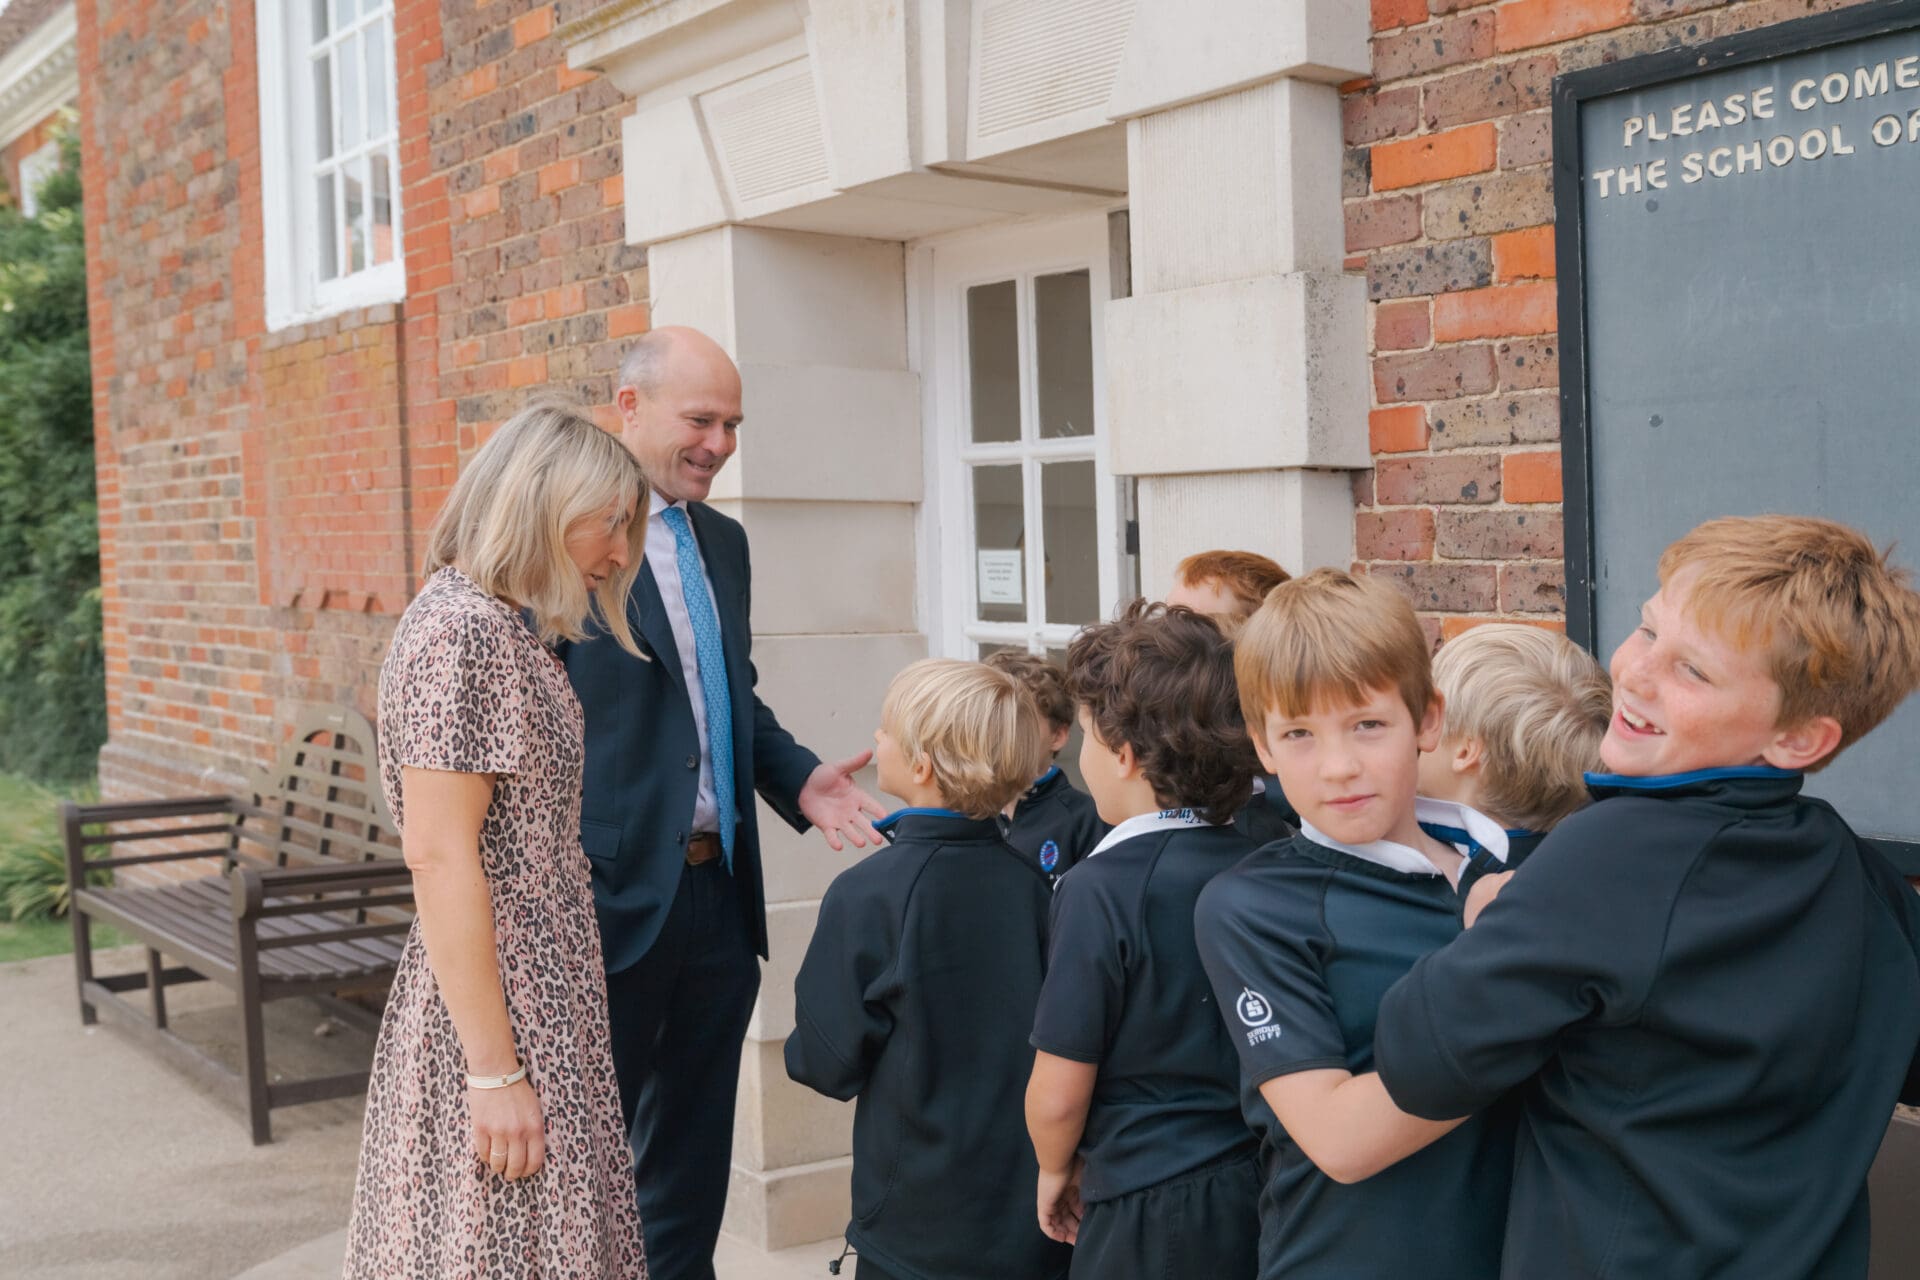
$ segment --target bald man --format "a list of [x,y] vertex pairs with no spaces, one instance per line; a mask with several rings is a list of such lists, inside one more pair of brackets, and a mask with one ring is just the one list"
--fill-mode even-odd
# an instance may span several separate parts
[[587,718],[582,843],[589,859],[604,951],[615,1069],[636,1160],[636,1188],[652,1280],[708,1280],[728,1187],[736,1088],[744,1035],[759,985],[758,957],[769,954],[755,792],[798,831],[817,826],[833,849],[881,843],[868,818],[885,812],[852,781],[870,751],[828,765],[794,740],[758,696],[751,657],[749,555],[743,527],[705,504],[715,477],[735,451],[742,417],[740,375],[724,349],[692,329],[666,328],[645,335],[626,353],[615,395],[623,442],[643,465],[654,487],[643,564],[628,605],[649,660],[636,659],[608,642],[564,646],[561,653]]

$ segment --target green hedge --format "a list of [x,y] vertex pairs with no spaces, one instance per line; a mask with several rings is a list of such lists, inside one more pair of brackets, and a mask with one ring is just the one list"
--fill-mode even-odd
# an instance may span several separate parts
[[84,240],[77,146],[68,140],[63,168],[43,183],[38,216],[28,220],[13,209],[0,209],[0,434],[0,768],[54,783],[90,777],[106,733]]

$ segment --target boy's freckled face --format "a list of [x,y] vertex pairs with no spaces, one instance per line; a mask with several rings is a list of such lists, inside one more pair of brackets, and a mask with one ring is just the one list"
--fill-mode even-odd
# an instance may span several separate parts
[[1780,689],[1767,670],[1762,649],[1740,647],[1697,622],[1688,604],[1692,574],[1681,572],[1643,605],[1642,623],[1616,650],[1611,661],[1614,713],[1600,751],[1603,766],[1612,773],[1631,776],[1665,776],[1703,769],[1767,763],[1766,755],[1779,736]]
[[1163,601],[1169,607],[1183,606],[1206,615],[1233,615],[1239,611],[1239,602],[1222,583],[1212,580],[1196,584],[1177,578]]
[[1421,752],[1437,747],[1442,722],[1437,702],[1417,725],[1397,688],[1372,689],[1361,703],[1318,704],[1309,714],[1290,718],[1270,709],[1255,742],[1264,765],[1278,777],[1287,797],[1306,822],[1343,844],[1357,845],[1381,839],[1416,845],[1420,837],[1413,809]]

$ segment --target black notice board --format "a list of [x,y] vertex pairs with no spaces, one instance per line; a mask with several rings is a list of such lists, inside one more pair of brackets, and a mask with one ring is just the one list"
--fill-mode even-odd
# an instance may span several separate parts
[[[1637,621],[1638,604],[1655,590],[1659,550],[1694,524],[1717,515],[1776,511],[1830,516],[1861,528],[1920,573],[1920,0],[1888,0],[1570,74],[1555,80],[1553,119],[1569,634],[1605,658]],[[1909,874],[1920,875],[1920,698],[1809,781],[1808,792],[1829,798]]]

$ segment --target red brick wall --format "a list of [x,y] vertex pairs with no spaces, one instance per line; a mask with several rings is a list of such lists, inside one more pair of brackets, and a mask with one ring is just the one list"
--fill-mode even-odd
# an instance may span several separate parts
[[78,11],[109,710],[100,781],[107,795],[231,785],[252,762],[267,759],[304,704],[346,702],[371,715],[380,654],[414,586],[422,534],[467,452],[536,387],[552,387],[604,406],[623,341],[646,326],[644,255],[624,245],[619,188],[621,95],[597,75],[570,72],[550,31],[571,14],[525,0],[398,0],[395,16],[406,300],[276,332],[265,329],[254,6],[244,0],[181,0],[163,9],[140,0],[80,0]]
[[1840,8],[1855,0],[1371,0],[1373,76],[1347,88],[1345,99],[1347,265],[1366,274],[1372,338],[1374,471],[1356,477],[1356,558],[1406,591],[1437,638],[1495,618],[1561,628],[1564,614],[1556,297],[1550,138],[1551,80],[1560,73]]

